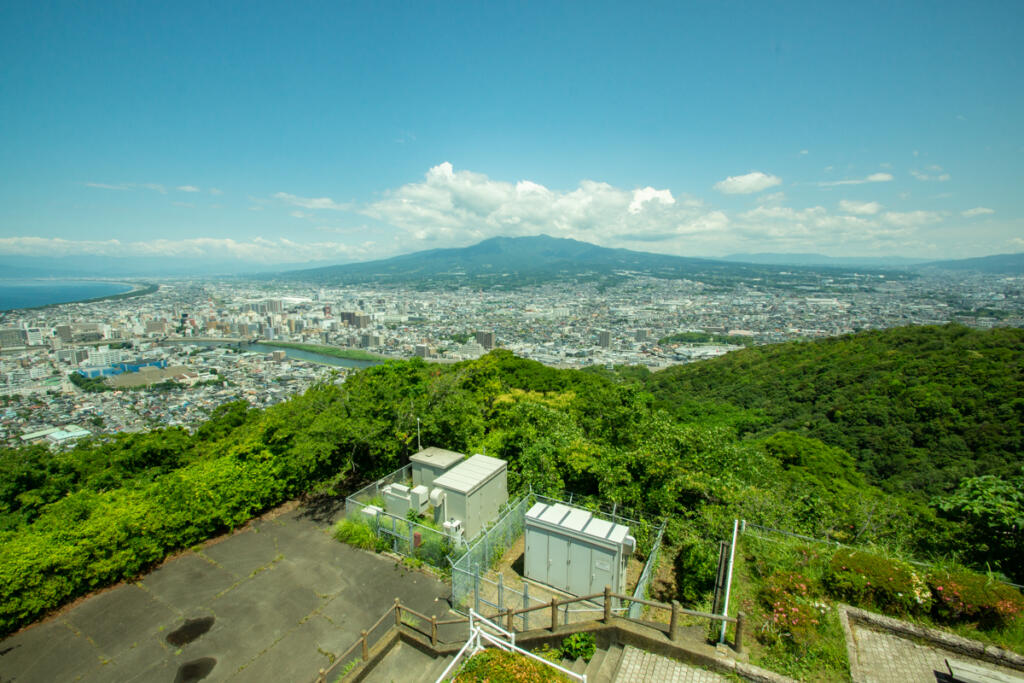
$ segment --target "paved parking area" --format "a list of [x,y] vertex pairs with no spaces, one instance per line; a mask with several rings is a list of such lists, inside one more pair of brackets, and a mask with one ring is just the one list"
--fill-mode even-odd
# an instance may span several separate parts
[[[329,530],[339,511],[313,512],[300,507],[271,519],[254,522],[243,530],[198,550],[184,553],[134,583],[126,583],[86,599],[70,609],[0,642],[0,683],[71,681],[167,682],[192,680],[261,682],[310,681],[392,605],[395,598],[425,614],[448,615],[449,587],[428,575],[406,569],[389,558],[353,549],[330,538]],[[190,642],[172,646],[167,638],[190,620],[203,624]]]

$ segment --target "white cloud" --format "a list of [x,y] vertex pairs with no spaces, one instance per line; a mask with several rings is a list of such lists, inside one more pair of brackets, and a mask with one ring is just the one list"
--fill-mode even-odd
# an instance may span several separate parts
[[[916,170],[911,170],[910,172],[912,176],[921,181],[934,181],[943,182],[948,181],[952,178],[949,173],[942,173],[934,175],[926,174]],[[942,171],[941,167],[935,166],[929,166],[928,169],[935,171]]]
[[85,182],[84,185],[88,187],[101,189],[114,190],[127,190],[131,189],[131,185],[121,184],[110,184],[95,182]]
[[162,194],[166,194],[166,188],[162,184],[156,183],[145,183],[140,185],[140,186],[144,188],[156,191]]
[[572,191],[556,191],[529,180],[510,182],[494,180],[483,174],[453,168],[450,163],[444,162],[430,169],[422,182],[409,183],[389,192],[380,200],[361,208],[363,214],[405,231],[407,237],[436,246],[440,244],[466,244],[494,236],[521,236],[545,233],[558,237],[567,237],[603,244],[670,240],[684,235],[720,229],[728,220],[723,213],[710,211],[698,200],[688,197],[674,197],[670,190],[648,187],[632,190],[621,189],[602,182],[584,180]]
[[882,172],[878,172],[861,179],[850,179],[835,181],[823,181],[818,183],[818,186],[825,187],[851,185],[855,185],[879,182],[888,182],[894,179],[893,174]]
[[941,221],[943,217],[942,213],[920,210],[908,212],[887,212],[882,215],[882,220],[891,225],[899,227],[914,227],[936,223]]
[[223,191],[217,188],[209,188],[209,193],[213,195],[222,195]]
[[135,242],[124,242],[114,239],[103,241],[71,240],[25,236],[0,238],[0,254],[36,256],[96,255],[118,257],[165,257],[233,259],[271,263],[299,263],[327,258],[350,259],[363,257],[369,253],[366,245],[352,245],[335,242],[298,243],[283,237],[275,239],[256,237],[244,242],[228,238],[196,238],[177,240],[150,240]]
[[839,200],[839,206],[840,210],[847,213],[862,215],[873,215],[878,213],[882,207],[878,202],[867,202],[848,200]]
[[318,198],[306,198],[283,192],[278,192],[273,195],[274,198],[302,208],[311,209],[345,210],[350,208],[350,205],[338,203],[331,199],[326,197]]
[[781,178],[758,171],[739,176],[731,176],[717,183],[713,187],[720,192],[727,194],[749,194],[759,192],[782,183]]
[[805,155],[809,154],[809,151],[807,149],[803,149],[798,153],[801,155]]
[[179,191],[192,193],[201,191],[198,187],[190,185],[183,185],[176,188]]
[[645,203],[654,201],[668,205],[674,204],[675,200],[669,190],[657,190],[652,187],[647,187],[633,191],[633,198],[628,208],[629,213],[638,213],[643,210]]
[[962,216],[970,218],[970,217],[974,217],[984,215],[994,214],[996,212],[993,209],[979,206],[962,212]]

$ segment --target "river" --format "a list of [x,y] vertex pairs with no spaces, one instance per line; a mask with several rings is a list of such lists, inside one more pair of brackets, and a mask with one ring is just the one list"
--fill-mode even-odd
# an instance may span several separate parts
[[358,360],[341,358],[333,356],[291,348],[285,348],[256,343],[255,344],[226,342],[193,342],[177,340],[162,342],[166,344],[192,344],[196,346],[212,347],[225,346],[239,347],[241,350],[262,353],[270,353],[274,351],[284,351],[288,358],[345,368],[362,369],[382,364],[385,360]]

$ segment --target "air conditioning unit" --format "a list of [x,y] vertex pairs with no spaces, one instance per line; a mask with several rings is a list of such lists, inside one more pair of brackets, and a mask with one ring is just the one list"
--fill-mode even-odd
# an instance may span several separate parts
[[410,494],[410,500],[415,510],[420,514],[423,514],[428,506],[429,502],[429,489],[423,485],[418,485],[411,489]]

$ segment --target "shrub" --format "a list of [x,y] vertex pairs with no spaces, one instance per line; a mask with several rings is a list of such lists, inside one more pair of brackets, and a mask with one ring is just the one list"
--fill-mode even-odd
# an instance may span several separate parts
[[931,594],[926,583],[909,564],[903,561],[848,549],[841,549],[834,554],[825,577],[825,586],[829,593],[836,598],[858,605],[875,607],[883,611],[900,615],[916,615],[928,613],[932,604]]
[[365,549],[374,549],[377,544],[377,537],[372,528],[367,524],[357,521],[348,519],[344,519],[337,524],[334,531],[334,535],[337,540],[355,547]]
[[796,646],[804,645],[814,638],[824,612],[829,608],[818,600],[814,584],[798,572],[776,572],[765,578],[757,596],[768,612],[764,626],[759,633],[759,640],[766,643],[781,641]]
[[575,633],[563,639],[561,649],[562,656],[567,659],[573,660],[581,658],[588,662],[594,655],[596,648],[595,636],[591,633],[585,632]]
[[551,681],[568,681],[569,679],[563,674],[521,654],[495,649],[489,649],[475,655],[466,661],[460,670],[452,679],[453,683],[487,682],[492,683],[547,683]]
[[934,601],[934,616],[938,620],[950,623],[976,622],[979,627],[986,629],[1006,627],[1024,612],[1024,596],[1016,589],[984,575],[962,569],[934,571],[928,578]]

